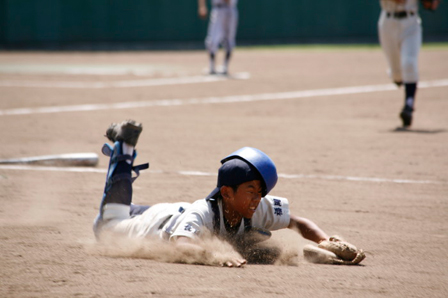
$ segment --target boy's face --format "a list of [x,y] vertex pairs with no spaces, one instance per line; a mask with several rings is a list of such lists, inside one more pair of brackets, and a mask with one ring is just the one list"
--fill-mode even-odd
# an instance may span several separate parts
[[235,211],[241,215],[246,218],[252,218],[253,215],[260,202],[262,195],[262,186],[261,181],[257,180],[251,180],[253,181],[246,182],[239,185],[236,191],[232,189],[228,192],[231,197],[231,200],[227,200]]

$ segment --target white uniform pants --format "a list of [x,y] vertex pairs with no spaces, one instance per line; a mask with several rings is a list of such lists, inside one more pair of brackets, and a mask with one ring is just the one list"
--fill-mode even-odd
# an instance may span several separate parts
[[415,83],[419,81],[418,62],[418,57],[422,41],[422,33],[421,20],[417,14],[400,19],[395,18],[392,16],[388,17],[387,12],[382,10],[378,24],[379,39],[381,46],[385,54],[389,67],[389,75],[394,82]]
[[170,225],[171,221],[175,221],[180,213],[179,209],[182,207],[184,210],[192,204],[184,202],[178,203],[160,203],[152,206],[140,215],[131,218],[129,214],[130,208],[129,206],[115,203],[105,205],[103,216],[104,223],[97,227],[102,230],[97,233],[107,232],[129,237],[130,238],[150,238],[154,237],[167,240],[169,236],[163,228],[166,225]]
[[213,7],[210,14],[210,19],[208,27],[208,31],[207,36],[205,42],[206,47],[210,53],[216,53],[218,50],[221,44],[227,51],[231,51],[235,47],[236,41],[236,34],[238,22],[238,11],[236,7]]

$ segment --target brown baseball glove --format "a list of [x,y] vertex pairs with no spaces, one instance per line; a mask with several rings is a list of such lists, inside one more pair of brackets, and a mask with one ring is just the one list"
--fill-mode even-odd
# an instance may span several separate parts
[[432,11],[435,11],[437,8],[440,2],[440,0],[420,0],[424,9]]
[[330,264],[351,265],[355,265],[360,263],[366,256],[363,250],[358,248],[352,244],[345,241],[341,238],[337,236],[332,236],[329,240],[325,240],[319,243],[317,247],[310,245],[305,246],[303,250],[305,259],[311,262],[316,263]]

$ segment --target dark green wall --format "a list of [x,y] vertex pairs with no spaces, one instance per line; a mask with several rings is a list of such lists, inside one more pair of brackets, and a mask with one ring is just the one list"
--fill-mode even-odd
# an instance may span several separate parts
[[379,13],[379,2],[371,0],[366,1],[350,0],[341,0],[337,1],[331,0],[320,1],[298,0],[258,0],[254,1],[242,0],[240,4],[241,20],[239,33],[239,37],[243,39],[249,39],[254,38],[258,39],[289,38],[295,37],[302,38],[317,38],[322,39],[329,38],[331,39],[344,37],[359,37],[376,35],[376,25]]
[[5,12],[5,27],[2,26],[3,39],[8,42],[71,42],[120,41],[124,42],[133,41],[191,40],[199,37],[198,31],[202,25],[196,17],[196,3],[192,1],[176,0],[131,0],[127,1],[119,0],[0,0]]
[[[0,44],[5,47],[23,46],[30,47],[46,44],[97,43],[123,43],[202,42],[206,32],[207,22],[197,18],[197,0],[12,0],[0,0]],[[377,30],[376,25],[380,9],[378,0],[323,0],[319,1],[299,0],[240,0],[239,6],[240,14],[240,23],[238,33],[238,42],[308,42],[312,41],[327,42],[376,40]],[[448,40],[448,1],[444,1],[436,13],[422,12],[425,36]]]

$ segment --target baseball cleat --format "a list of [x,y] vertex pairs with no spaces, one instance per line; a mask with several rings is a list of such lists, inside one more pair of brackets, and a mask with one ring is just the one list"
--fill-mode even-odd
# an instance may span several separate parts
[[117,124],[118,123],[112,123],[107,130],[105,135],[109,140],[113,142],[122,141],[134,147],[136,146],[139,136],[142,130],[142,124],[138,123],[133,120],[126,120],[121,123]]
[[403,108],[403,109],[399,115],[402,121],[404,127],[406,128],[411,126],[412,122],[412,113],[413,111],[407,108]]

